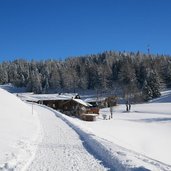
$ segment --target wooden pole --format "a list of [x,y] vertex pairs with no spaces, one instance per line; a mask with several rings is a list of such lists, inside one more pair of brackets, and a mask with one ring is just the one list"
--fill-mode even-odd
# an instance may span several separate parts
[[32,103],[32,116],[33,114],[33,101]]

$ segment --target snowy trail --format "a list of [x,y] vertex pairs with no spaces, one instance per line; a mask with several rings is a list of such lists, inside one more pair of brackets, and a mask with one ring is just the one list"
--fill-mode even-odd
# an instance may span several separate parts
[[85,149],[77,133],[63,121],[59,118],[55,116],[53,112],[49,110],[39,106],[35,106],[34,108],[38,113],[39,118],[42,125],[43,138],[41,143],[39,145],[38,143],[38,148],[34,159],[30,165],[27,170],[31,170],[29,171],[36,170],[52,170],[59,171],[57,170],[70,171],[78,171],[76,170],[83,171],[91,171],[99,170],[97,171],[105,170],[109,170],[99,163],[101,162],[95,158]]

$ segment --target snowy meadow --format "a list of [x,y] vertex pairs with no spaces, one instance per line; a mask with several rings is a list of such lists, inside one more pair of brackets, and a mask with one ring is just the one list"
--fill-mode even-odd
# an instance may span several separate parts
[[[42,169],[59,170],[95,170],[96,167],[99,170],[160,170],[166,171],[171,170],[171,146],[171,91],[167,91],[163,92],[161,97],[148,103],[132,105],[131,111],[127,113],[125,105],[121,104],[115,107],[114,110],[113,118],[104,120],[103,118],[103,114],[108,116],[110,113],[110,108],[102,108],[96,121],[92,122],[83,121],[74,117],[70,117],[48,107],[34,104],[33,106],[22,101],[14,95],[7,92],[7,91],[0,89],[0,123],[1,127],[0,134],[1,138],[0,145],[0,170],[38,170]],[[68,161],[68,165],[64,164],[64,161]],[[87,164],[91,161],[91,165]]]

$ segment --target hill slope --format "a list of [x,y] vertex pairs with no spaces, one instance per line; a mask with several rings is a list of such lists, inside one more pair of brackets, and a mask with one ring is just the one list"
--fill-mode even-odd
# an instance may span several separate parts
[[35,112],[33,116],[32,112],[32,108],[23,102],[15,96],[0,88],[0,140],[1,138],[0,145],[0,168],[8,169],[11,168],[15,168],[19,169],[25,165],[28,161],[27,160],[33,155],[35,148],[30,145],[30,142],[32,142],[36,140],[39,130],[39,125]]

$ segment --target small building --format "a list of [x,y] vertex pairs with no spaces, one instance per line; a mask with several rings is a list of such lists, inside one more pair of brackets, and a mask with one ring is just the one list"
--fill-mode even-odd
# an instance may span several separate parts
[[117,96],[110,96],[106,97],[94,98],[89,98],[84,100],[89,103],[94,107],[103,108],[112,106],[116,106],[117,104],[118,99]]
[[101,108],[105,106],[105,97],[101,97],[97,98],[89,98],[85,99],[85,102],[90,103],[93,107],[97,107]]
[[82,116],[81,114],[81,119],[87,121],[96,121],[96,119],[98,115],[99,114],[83,114]]

